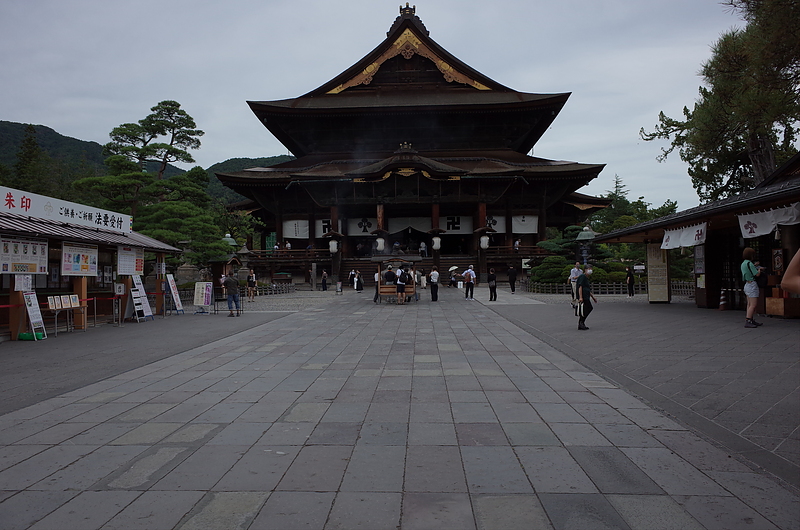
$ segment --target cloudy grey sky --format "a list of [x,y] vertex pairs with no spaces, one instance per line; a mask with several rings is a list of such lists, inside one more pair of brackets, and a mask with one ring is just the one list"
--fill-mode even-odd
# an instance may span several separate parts
[[[286,149],[254,118],[245,101],[293,98],[314,89],[352,65],[381,42],[400,10],[398,0],[352,0],[345,2],[307,0],[1,0],[0,5],[0,92],[0,120],[46,125],[67,136],[105,143],[113,126],[142,119],[159,100],[176,99],[206,133],[194,158],[203,167],[234,157],[256,157],[286,154]],[[581,192],[597,195],[612,189],[615,175],[620,175],[632,201],[640,196],[657,207],[672,198],[682,210],[699,204],[684,165],[675,153],[665,164],[655,161],[662,145],[638,139],[639,128],[653,129],[660,111],[679,118],[683,107],[693,105],[701,82],[697,72],[720,34],[744,23],[715,0],[416,0],[417,13],[437,43],[483,74],[520,92],[573,94],[551,128],[534,148],[536,157],[608,164],[604,172]]]

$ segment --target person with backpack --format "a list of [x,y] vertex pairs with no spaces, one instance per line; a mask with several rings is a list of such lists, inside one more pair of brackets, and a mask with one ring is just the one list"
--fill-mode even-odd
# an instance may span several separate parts
[[465,300],[474,300],[474,287],[476,276],[473,265],[470,265],[469,267],[462,275],[464,279],[465,289]]
[[401,265],[396,276],[397,296],[397,303],[401,305],[405,304],[406,299],[405,292],[405,287],[406,283],[409,283],[409,276],[402,265]]

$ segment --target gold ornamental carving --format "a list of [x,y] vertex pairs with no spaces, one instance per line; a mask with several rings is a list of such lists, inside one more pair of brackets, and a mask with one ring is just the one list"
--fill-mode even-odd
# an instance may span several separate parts
[[457,71],[450,65],[443,60],[417,37],[410,29],[406,29],[390,47],[377,60],[366,67],[363,71],[344,83],[329,91],[328,94],[337,94],[351,87],[363,84],[367,85],[371,83],[375,74],[384,62],[401,54],[406,59],[410,59],[416,54],[431,60],[437,67],[447,82],[456,82],[470,86],[479,90],[490,90],[490,88],[473,79]]

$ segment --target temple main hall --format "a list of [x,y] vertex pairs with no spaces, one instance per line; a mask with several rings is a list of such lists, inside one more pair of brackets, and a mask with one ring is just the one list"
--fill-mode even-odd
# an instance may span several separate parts
[[406,4],[388,31],[386,39],[346,71],[297,99],[247,102],[258,119],[296,158],[273,167],[257,167],[238,172],[216,174],[223,184],[252,201],[250,210],[261,219],[280,243],[290,242],[292,253],[271,256],[278,261],[309,261],[296,251],[315,250],[312,259],[337,271],[343,260],[368,260],[383,254],[423,255],[437,264],[449,257],[460,257],[484,268],[496,264],[500,273],[510,261],[538,252],[536,242],[546,239],[546,227],[563,227],[582,222],[590,213],[608,205],[608,201],[576,192],[600,174],[604,165],[545,159],[528,155],[568,101],[570,93],[546,94],[519,92],[497,82],[468,66],[434,41],[413,8]]

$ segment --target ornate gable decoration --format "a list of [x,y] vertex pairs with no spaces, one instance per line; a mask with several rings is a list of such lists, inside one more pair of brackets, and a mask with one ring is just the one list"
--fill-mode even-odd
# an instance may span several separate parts
[[415,53],[432,61],[443,75],[447,82],[458,82],[480,90],[491,90],[490,88],[457,71],[450,65],[442,59],[415,35],[408,27],[387,50],[374,62],[366,67],[362,72],[346,82],[331,90],[326,94],[337,94],[351,87],[362,84],[367,85],[371,83],[375,74],[386,61],[400,55],[407,59],[411,59]]

